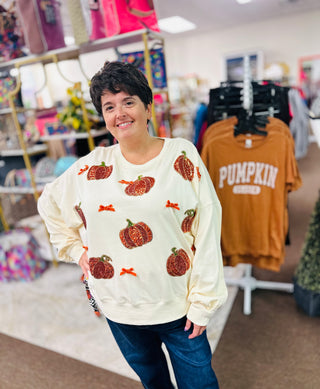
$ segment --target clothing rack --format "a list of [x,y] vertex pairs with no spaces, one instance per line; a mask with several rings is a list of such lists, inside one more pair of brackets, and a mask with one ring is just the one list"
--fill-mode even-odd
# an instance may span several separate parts
[[282,291],[292,293],[294,288],[293,283],[286,283],[266,281],[258,280],[252,276],[252,264],[244,264],[244,273],[242,278],[238,279],[226,278],[225,281],[228,286],[237,286],[244,290],[244,297],[243,312],[246,316],[251,314],[251,309],[252,291],[256,289],[260,289]]
[[[238,116],[240,111],[246,109],[256,118],[263,116],[275,117],[280,119],[288,125],[291,119],[289,108],[289,99],[288,94],[291,88],[279,85],[270,80],[253,80],[245,74],[247,65],[245,63],[244,70],[244,76],[243,80],[229,80],[221,82],[219,87],[210,89],[208,109],[207,122],[208,127],[215,122],[226,119],[232,116]],[[251,102],[251,109],[250,112],[247,108]],[[246,56],[243,61],[246,62]],[[246,94],[243,93],[246,89]]]
[[[245,111],[256,117],[266,115],[264,116],[279,117],[281,120],[284,113],[284,108],[281,103],[281,98],[283,94],[288,92],[281,87],[271,83],[262,84],[257,82],[252,82],[250,81],[248,86],[243,82],[232,82],[229,81],[221,83],[220,87],[210,90],[210,96],[208,108],[208,126],[217,121],[225,119],[231,116],[238,116],[240,111]],[[244,88],[249,89],[249,101],[244,101],[247,97],[244,93]],[[246,109],[245,104],[251,104],[251,109]],[[288,104],[286,108],[288,111]]]
[[[292,283],[284,283],[278,282],[264,281],[258,280],[252,276],[252,264],[244,264],[244,272],[242,278],[236,279],[226,278],[225,280],[227,285],[232,286],[237,286],[244,290],[244,296],[243,313],[246,315],[250,315],[251,311],[252,291],[259,288],[260,289],[283,291],[289,293],[293,293],[293,288],[294,288]],[[243,108],[249,111],[249,115],[254,109],[253,102],[253,90],[251,80],[250,67],[249,62],[249,58],[247,55],[244,59],[244,76],[242,94],[243,92]]]

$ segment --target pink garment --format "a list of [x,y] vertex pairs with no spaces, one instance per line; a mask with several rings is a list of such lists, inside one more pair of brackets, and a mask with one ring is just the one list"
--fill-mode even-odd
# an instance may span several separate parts
[[90,10],[92,28],[90,38],[91,41],[101,39],[106,37],[106,31],[104,21],[103,10],[101,5],[99,1],[99,7]]

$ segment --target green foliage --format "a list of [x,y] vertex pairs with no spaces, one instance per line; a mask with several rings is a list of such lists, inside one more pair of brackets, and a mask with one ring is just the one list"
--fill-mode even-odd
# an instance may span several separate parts
[[306,238],[302,252],[302,256],[301,258],[295,274],[297,283],[303,288],[307,289],[313,292],[320,292],[320,197],[316,203],[315,207],[313,211],[307,233]]

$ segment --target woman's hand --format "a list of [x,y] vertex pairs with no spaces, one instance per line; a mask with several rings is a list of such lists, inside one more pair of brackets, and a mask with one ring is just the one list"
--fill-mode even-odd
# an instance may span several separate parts
[[188,319],[187,319],[185,327],[185,331],[188,331],[191,327],[192,323],[193,325],[193,331],[189,336],[189,337],[187,338],[192,339],[200,335],[206,330],[206,326],[200,326],[193,323]]
[[86,251],[85,250],[81,257],[79,261],[79,265],[81,268],[86,279],[90,278],[89,277],[89,259]]

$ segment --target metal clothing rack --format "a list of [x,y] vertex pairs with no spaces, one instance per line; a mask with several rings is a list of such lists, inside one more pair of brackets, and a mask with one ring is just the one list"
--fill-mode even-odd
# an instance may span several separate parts
[[[261,289],[283,291],[290,293],[293,293],[293,283],[284,283],[278,282],[264,281],[258,280],[252,276],[252,264],[244,264],[245,268],[242,278],[236,279],[226,278],[225,280],[227,285],[233,286],[237,286],[244,290],[244,297],[243,312],[246,316],[251,314],[251,309],[252,291],[258,288]],[[243,92],[243,108],[251,113],[253,108],[253,103],[250,68],[249,56],[244,56],[244,69]]]
[[226,278],[225,280],[227,285],[232,286],[237,286],[244,290],[244,295],[243,312],[246,316],[251,314],[251,309],[252,291],[256,289],[260,289],[282,291],[292,293],[294,288],[293,283],[286,283],[266,281],[258,280],[252,276],[252,264],[245,264],[244,274],[241,279],[236,279]]

